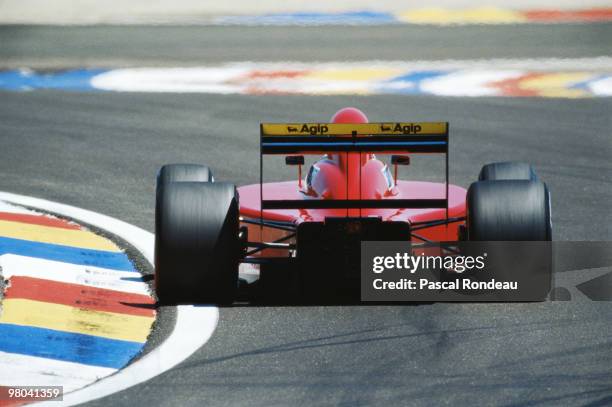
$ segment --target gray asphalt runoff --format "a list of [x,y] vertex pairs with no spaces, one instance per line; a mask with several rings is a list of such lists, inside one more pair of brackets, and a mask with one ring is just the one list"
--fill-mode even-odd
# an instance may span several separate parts
[[597,23],[586,26],[579,24],[554,25],[548,24],[533,24],[517,26],[468,26],[463,28],[406,25],[361,27],[354,26],[233,27],[229,26],[197,27],[164,26],[152,27],[103,26],[58,28],[41,26],[0,26],[0,67],[18,68],[22,67],[41,68],[145,66],[186,66],[235,61],[332,61],[387,60],[505,58],[582,57],[612,55],[612,24]]
[[[154,222],[154,182],[157,169],[166,162],[193,162],[211,165],[217,179],[244,184],[257,182],[259,121],[324,121],[340,107],[351,105],[363,109],[372,120],[443,120],[451,122],[451,182],[465,186],[474,181],[483,163],[515,159],[531,162],[551,190],[555,240],[612,240],[612,99],[454,98],[419,96],[268,96],[35,92],[23,93],[0,92],[0,189],[55,200],[111,215],[152,231]],[[609,405],[612,401],[612,307],[609,302],[571,301],[511,304],[443,304],[376,306],[284,307],[245,306],[221,308],[219,325],[209,342],[179,366],[147,382],[89,404],[93,406],[176,405],[186,406],[437,405]],[[263,58],[311,60],[432,57],[564,57],[610,55],[611,24],[576,26],[512,26],[492,28],[416,28],[400,27],[301,29],[301,40],[291,41],[295,28],[162,28],[158,29],[101,27],[64,29],[13,27],[0,29],[0,61],[38,61],[40,66],[60,61],[71,67],[90,60],[133,64],[159,60],[165,64]],[[401,44],[420,53],[393,53]],[[390,37],[390,50],[381,46]],[[95,46],[85,49],[90,39]]]

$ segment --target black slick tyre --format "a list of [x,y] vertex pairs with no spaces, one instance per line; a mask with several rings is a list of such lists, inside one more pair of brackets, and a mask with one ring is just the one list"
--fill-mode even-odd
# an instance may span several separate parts
[[158,185],[172,182],[213,182],[213,178],[212,171],[207,166],[196,164],[167,164],[162,167],[158,173],[157,182]]
[[524,180],[537,181],[538,179],[534,169],[530,164],[522,162],[497,162],[489,164],[483,166],[479,174],[479,181],[510,180]]
[[550,199],[546,185],[540,181],[518,180],[497,180],[495,181],[479,181],[472,184],[468,190],[467,199],[467,239],[473,241],[551,241]]
[[238,262],[240,254],[240,245],[238,236],[239,220],[238,196],[234,185],[227,183],[197,182],[159,182],[156,203],[155,273],[156,293],[161,304],[208,303],[226,304],[231,303],[234,299],[238,281]]

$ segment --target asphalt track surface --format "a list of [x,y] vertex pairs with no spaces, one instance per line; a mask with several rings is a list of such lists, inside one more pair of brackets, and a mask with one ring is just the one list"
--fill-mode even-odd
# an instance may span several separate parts
[[0,26],[0,67],[11,68],[121,67],[126,66],[189,66],[234,61],[333,61],[388,60],[392,61],[493,58],[577,58],[612,54],[612,23],[597,23],[588,25],[576,24],[551,25],[547,24],[533,24],[514,26],[468,26],[459,28],[427,26],[348,26],[233,27],[229,26],[197,27],[164,26],[152,27],[101,26],[56,28],[45,26]]
[[[343,97],[82,93],[39,91],[27,93],[0,92],[0,189],[55,200],[107,214],[153,231],[154,181],[157,168],[167,162],[199,162],[212,166],[216,179],[234,181],[240,185],[258,180],[258,122],[324,120],[339,108],[351,104],[364,110],[372,120],[448,120],[451,124],[451,182],[465,186],[475,180],[483,163],[516,159],[532,162],[552,191],[555,240],[612,240],[612,99],[568,99],[448,98],[420,96],[349,96]],[[439,304],[392,306],[269,307],[245,306],[220,309],[220,324],[209,342],[185,362],[148,382],[90,404],[95,405],[368,405],[551,405],[574,404],[606,405],[612,403],[612,308],[609,302],[571,302],[524,304]],[[567,57],[604,55],[601,30],[610,33],[610,25],[580,27],[581,46],[560,39],[548,50],[539,34],[516,43],[501,43],[500,48],[509,47],[508,56],[532,56],[539,45],[543,56]],[[252,45],[251,56],[276,46],[277,58],[295,51],[264,42]],[[491,52],[470,47],[455,57],[489,57]],[[39,55],[24,45],[22,56],[1,47],[15,59]],[[40,60],[63,53],[64,48],[40,50]],[[502,27],[500,31],[523,37],[526,27]],[[447,31],[449,43],[466,34],[463,28]],[[170,64],[159,55],[177,51],[152,47],[147,52]],[[312,46],[304,51],[305,58],[322,59]],[[8,28],[0,30],[0,43],[6,44]],[[197,51],[189,60],[206,61]],[[106,28],[107,38],[119,35],[111,28]],[[223,38],[217,38],[216,48],[224,49]],[[368,48],[368,60],[380,50]],[[355,49],[344,49],[348,55],[360,55]],[[116,46],[108,49],[109,65]],[[272,36],[265,27],[259,35]],[[76,66],[80,57],[70,58]],[[237,53],[227,58],[238,61]]]

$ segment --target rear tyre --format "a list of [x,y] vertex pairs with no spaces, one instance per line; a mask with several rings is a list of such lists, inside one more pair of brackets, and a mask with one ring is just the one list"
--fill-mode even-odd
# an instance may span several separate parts
[[158,185],[170,182],[214,182],[212,171],[207,166],[195,164],[169,164],[164,166],[159,170],[157,181]]
[[498,180],[496,181],[481,181],[471,184],[467,194],[467,238],[472,241],[551,241],[551,227],[549,194],[546,185],[540,181],[518,180]]
[[238,235],[239,221],[238,196],[234,185],[227,183],[193,182],[163,182],[158,185],[156,209],[155,276],[157,294],[160,302],[166,304],[189,303],[211,303],[228,304],[234,300],[238,281],[238,262],[240,254],[240,245]]
[[524,180],[537,181],[538,179],[534,169],[530,164],[521,162],[498,162],[485,165],[482,168],[479,175],[479,181],[508,180]]

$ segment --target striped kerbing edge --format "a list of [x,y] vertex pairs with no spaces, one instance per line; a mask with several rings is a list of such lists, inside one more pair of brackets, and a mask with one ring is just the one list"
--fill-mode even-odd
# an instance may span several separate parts
[[[90,91],[203,93],[216,94],[244,94],[363,95],[386,94],[474,97],[486,96],[503,97],[591,98],[612,96],[612,57],[594,57],[594,58],[457,60],[437,61],[377,61],[312,63],[287,62],[279,63],[248,62],[185,68],[132,68],[91,71],[86,79],[80,74],[71,75],[70,71],[62,72],[0,71],[0,90],[27,91],[38,89],[53,89]],[[65,244],[72,244],[79,231],[66,231],[53,237]],[[87,248],[105,250],[98,241],[87,241]],[[19,234],[29,232],[12,230],[9,237],[19,239]]]
[[155,320],[155,304],[146,284],[125,253],[111,241],[75,223],[0,202],[0,272],[5,282],[0,314],[0,386],[62,385],[65,393],[81,388],[109,375],[124,367],[141,352]]
[[476,7],[455,8],[449,7],[430,7],[414,8],[398,12],[384,11],[354,10],[338,12],[304,12],[274,13],[254,15],[241,15],[219,16],[212,18],[212,23],[222,25],[250,25],[255,26],[268,25],[285,26],[300,25],[313,26],[336,25],[378,25],[399,24],[422,25],[490,25],[544,23],[551,24],[603,22],[612,21],[612,7],[599,7],[568,9],[545,8],[519,9],[484,4]]

